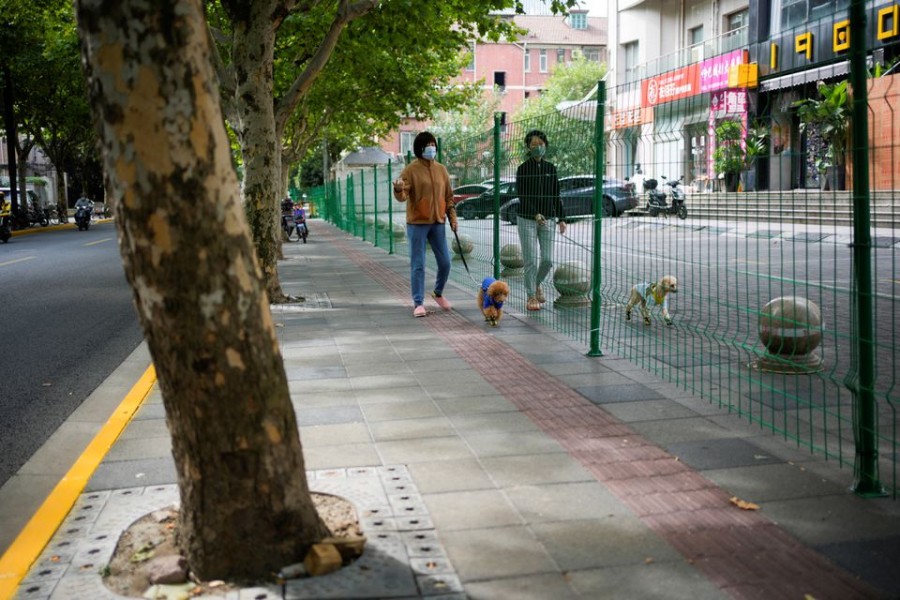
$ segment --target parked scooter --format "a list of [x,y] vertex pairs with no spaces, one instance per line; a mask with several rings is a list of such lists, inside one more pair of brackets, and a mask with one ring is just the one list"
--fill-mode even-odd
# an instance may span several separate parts
[[74,219],[79,231],[84,230],[88,230],[90,227],[93,209],[88,206],[82,206],[77,208],[74,217]]
[[683,192],[679,187],[683,179],[683,175],[678,180],[667,181],[666,176],[661,177],[665,181],[664,185],[669,187],[672,200],[671,205],[668,201],[668,196],[665,191],[657,189],[659,183],[654,179],[648,179],[643,182],[644,188],[647,193],[647,208],[650,216],[656,216],[660,214],[665,216],[672,215],[676,215],[681,219],[686,219],[687,215],[687,210],[684,204],[684,196]]
[[12,234],[11,221],[11,204],[1,192],[0,194],[0,240],[3,243],[7,243]]
[[305,215],[300,215],[294,217],[296,224],[296,229],[298,234],[298,238],[302,239],[303,243],[307,243],[307,239],[309,231],[308,228]]

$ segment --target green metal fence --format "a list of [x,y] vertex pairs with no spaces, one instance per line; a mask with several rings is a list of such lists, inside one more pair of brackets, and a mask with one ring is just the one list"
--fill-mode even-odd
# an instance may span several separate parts
[[[483,211],[459,222],[460,243],[450,242],[455,258],[451,279],[469,287],[489,274],[509,280],[512,290],[507,309],[535,319],[583,344],[590,355],[611,353],[625,358],[800,448],[853,467],[859,495],[880,495],[883,485],[897,497],[897,465],[898,261],[900,215],[893,206],[898,174],[895,140],[900,139],[900,117],[893,114],[900,97],[900,79],[868,80],[869,97],[848,120],[857,128],[848,149],[843,184],[817,187],[816,157],[827,149],[814,130],[782,129],[784,114],[764,105],[755,108],[764,116],[754,123],[723,110],[711,112],[709,95],[658,105],[650,120],[619,115],[600,84],[599,99],[527,121],[501,123],[453,148],[442,147],[439,160],[448,167],[457,185],[485,182],[493,187]],[[524,135],[533,128],[544,131],[550,143],[545,158],[557,166],[567,214],[567,232],[555,236],[552,268],[542,286],[546,301],[540,311],[526,311],[519,232],[502,206],[515,195],[499,184],[512,180],[525,157]],[[343,229],[393,253],[406,254],[403,205],[392,200],[390,183],[403,167],[402,163],[355,173],[326,187],[323,215]],[[688,216],[649,214],[641,189],[636,208],[616,207],[615,198],[626,196],[639,163],[645,178],[681,178]],[[656,281],[665,274],[678,277],[678,293],[668,297],[674,326],[666,326],[657,311],[646,326],[636,308],[631,321],[625,321],[625,306],[635,284]],[[730,143],[739,146],[743,160],[742,191],[730,192],[714,167]],[[751,162],[746,155],[755,130],[765,143]],[[738,140],[727,142],[721,123],[737,120]],[[609,92],[619,103],[634,92],[625,87]],[[465,253],[472,278],[462,267],[459,254]]]

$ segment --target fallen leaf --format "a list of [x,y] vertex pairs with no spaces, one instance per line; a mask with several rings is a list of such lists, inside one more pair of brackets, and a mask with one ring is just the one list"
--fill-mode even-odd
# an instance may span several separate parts
[[760,507],[757,504],[739,499],[739,498],[735,496],[730,499],[731,503],[740,508],[744,510],[759,510]]
[[647,557],[644,562],[646,563],[644,564],[651,564],[655,562],[653,557]]

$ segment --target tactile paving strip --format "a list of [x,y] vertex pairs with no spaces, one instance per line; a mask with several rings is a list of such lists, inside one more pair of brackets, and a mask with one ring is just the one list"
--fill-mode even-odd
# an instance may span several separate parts
[[[349,599],[422,597],[456,600],[465,598],[460,581],[451,565],[436,533],[426,507],[405,465],[312,471],[307,473],[311,491],[336,495],[349,500],[355,507],[367,540],[364,553],[357,561],[335,573],[319,577],[290,580],[285,586],[271,585],[243,589],[226,595],[210,597],[231,600],[286,600],[344,598]],[[120,535],[134,522],[149,513],[179,503],[177,485],[163,485],[83,494],[19,588],[16,600],[121,600],[125,598],[106,589],[100,573],[111,559]]]

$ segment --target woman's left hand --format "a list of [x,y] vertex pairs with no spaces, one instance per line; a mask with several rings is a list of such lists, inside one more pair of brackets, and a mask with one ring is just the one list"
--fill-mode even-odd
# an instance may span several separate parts
[[560,234],[564,234],[566,230],[567,226],[565,222],[561,221],[558,224],[559,232]]

